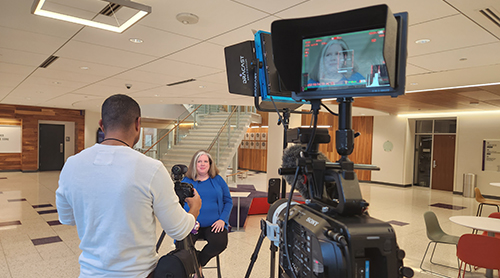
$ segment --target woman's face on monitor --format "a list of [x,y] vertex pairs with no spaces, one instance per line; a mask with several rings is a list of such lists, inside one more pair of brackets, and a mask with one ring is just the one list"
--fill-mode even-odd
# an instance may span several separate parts
[[324,65],[327,69],[331,70],[340,68],[345,62],[344,55],[342,47],[338,44],[333,44],[329,46],[325,52],[324,57]]

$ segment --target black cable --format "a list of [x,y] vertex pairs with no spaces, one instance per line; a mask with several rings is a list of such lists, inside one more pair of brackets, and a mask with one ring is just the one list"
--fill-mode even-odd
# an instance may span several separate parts
[[312,114],[313,120],[313,128],[311,134],[310,138],[309,136],[309,141],[306,150],[306,152],[308,155],[312,147],[316,132],[317,127],[317,123],[318,119],[319,109],[315,110],[313,110],[313,116]]
[[325,104],[321,103],[321,106],[325,108],[327,111],[335,116],[338,116],[338,114],[329,109]]

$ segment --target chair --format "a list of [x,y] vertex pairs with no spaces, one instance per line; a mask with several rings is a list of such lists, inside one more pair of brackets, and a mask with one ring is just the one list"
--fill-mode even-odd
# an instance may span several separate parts
[[458,277],[461,277],[462,264],[465,263],[464,268],[464,276],[465,274],[465,268],[467,264],[488,269],[496,269],[500,271],[500,238],[492,237],[481,235],[469,234],[465,234],[461,236],[457,245],[457,256],[461,262],[460,263]]
[[[435,273],[444,276],[444,275],[432,271],[424,268],[422,266],[431,243],[434,243],[434,247],[429,261],[433,264],[455,269],[459,269],[454,267],[433,262],[432,260],[436,247],[438,243],[445,244],[457,245],[460,237],[456,236],[450,235],[444,232],[441,228],[435,213],[431,211],[424,212],[424,218],[427,232],[427,236],[430,241],[428,244],[420,265],[420,268],[424,271],[430,272],[431,273]],[[457,265],[458,267],[458,260]]]
[[220,266],[220,259],[218,254],[216,257],[216,266],[212,266],[208,267],[208,266],[203,267],[203,269],[215,269],[216,267],[217,271],[217,276],[218,278],[222,278]]
[[483,197],[479,189],[479,188],[476,187],[475,190],[475,197],[477,202],[479,203],[477,211],[476,216],[481,216],[483,207],[483,205],[487,205],[496,206],[497,208],[497,212],[500,212],[500,201],[498,200],[488,199]]
[[[500,219],[500,212],[494,212],[490,214],[489,217],[492,218],[496,218]],[[495,237],[500,238],[500,233],[495,233]],[[483,235],[488,236],[488,232],[485,231],[484,230]]]

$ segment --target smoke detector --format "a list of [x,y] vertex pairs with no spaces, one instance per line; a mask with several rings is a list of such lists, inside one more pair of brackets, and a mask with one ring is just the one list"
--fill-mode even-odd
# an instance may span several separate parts
[[181,13],[176,16],[176,18],[177,20],[182,23],[186,25],[192,24],[196,24],[199,20],[199,17],[193,14],[189,13]]

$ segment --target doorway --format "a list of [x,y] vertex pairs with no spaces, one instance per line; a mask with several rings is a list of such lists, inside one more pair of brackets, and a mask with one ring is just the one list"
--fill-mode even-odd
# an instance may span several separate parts
[[428,187],[435,189],[449,191],[453,191],[455,161],[456,123],[456,119],[439,119],[434,120],[417,120],[415,123],[415,147],[414,170],[413,184],[417,186]]
[[61,170],[64,164],[65,159],[64,155],[65,125],[49,124],[40,124],[39,127],[39,167],[38,167],[40,171],[46,171]]

